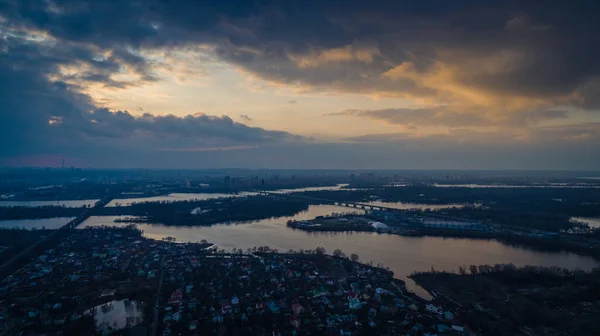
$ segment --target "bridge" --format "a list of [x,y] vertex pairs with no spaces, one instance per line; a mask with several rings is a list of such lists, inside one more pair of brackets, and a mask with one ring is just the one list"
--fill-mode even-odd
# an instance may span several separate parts
[[[325,204],[364,210],[371,210],[419,216],[423,219],[427,218],[429,222],[423,222],[422,224],[424,228],[439,228],[448,229],[453,228],[473,229],[480,230],[483,226],[478,222],[473,222],[458,218],[435,213],[428,213],[424,214],[418,211],[381,206],[358,202],[345,202],[319,198],[310,197],[298,195],[292,195],[284,193],[278,193],[262,191],[260,194],[270,196],[280,196],[293,198],[304,199]],[[457,222],[463,223],[458,226]]]
[[414,213],[414,211],[389,207],[373,205],[371,204],[356,202],[345,202],[337,201],[326,199],[310,197],[298,195],[292,195],[285,193],[277,193],[263,191],[259,194],[269,196],[281,196],[285,197],[303,199],[318,202],[322,204],[327,204],[357,209],[370,210],[383,211],[401,213]]
[[112,196],[108,196],[96,202],[96,203],[93,208],[88,209],[83,213],[60,228],[58,230],[74,229],[79,225],[86,220],[92,215],[93,209],[102,208],[110,202],[113,198]]

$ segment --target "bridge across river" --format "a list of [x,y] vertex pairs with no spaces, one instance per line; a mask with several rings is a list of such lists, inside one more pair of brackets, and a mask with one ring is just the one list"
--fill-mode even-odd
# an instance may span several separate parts
[[51,243],[53,239],[59,239],[62,234],[67,230],[74,229],[84,221],[88,219],[93,212],[93,209],[102,208],[114,198],[112,196],[108,196],[96,202],[93,208],[87,209],[80,215],[58,229],[53,231],[43,239],[39,240],[5,262],[0,267],[0,279],[9,274],[11,270],[16,269],[17,265],[21,265],[28,262],[35,253],[46,245]]
[[261,192],[260,195],[275,196],[280,196],[292,198],[304,199],[312,201],[319,202],[322,204],[327,204],[345,207],[367,210],[385,211],[389,212],[404,213],[415,213],[415,211],[408,210],[382,206],[365,203],[357,202],[338,201],[320,198],[309,197],[305,196],[297,195],[293,195],[285,193],[265,192]]
[[379,211],[391,213],[408,215],[406,217],[400,216],[404,219],[395,218],[402,222],[406,221],[407,217],[419,217],[423,222],[421,223],[423,227],[434,228],[456,228],[461,227],[464,229],[468,229],[473,228],[480,229],[482,223],[478,221],[467,221],[461,218],[454,217],[436,213],[424,213],[420,211],[411,209],[401,209],[358,202],[336,201],[327,199],[310,197],[295,194],[293,195],[284,193],[266,192],[264,191],[259,194],[270,196],[286,197],[302,199],[318,202],[321,204],[326,204],[357,209]]

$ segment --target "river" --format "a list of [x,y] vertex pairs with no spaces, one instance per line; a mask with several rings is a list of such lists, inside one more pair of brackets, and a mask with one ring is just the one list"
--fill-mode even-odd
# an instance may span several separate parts
[[86,206],[93,207],[98,200],[99,199],[87,199],[85,200],[67,200],[45,201],[0,201],[0,207],[7,207],[18,206],[31,207],[52,206],[75,207],[81,207]]
[[600,188],[600,186],[596,184],[579,184],[575,185],[571,184],[563,184],[559,183],[551,184],[529,185],[516,185],[494,184],[439,184],[435,183],[431,186],[447,188],[510,188],[566,188],[570,189],[573,188],[577,189],[586,188]]
[[[172,193],[160,196],[114,199],[105,206],[109,207],[120,206],[128,206],[135,203],[164,201],[169,202],[177,201],[204,200],[222,198],[241,197],[258,195],[258,192],[240,192],[238,193]],[[282,194],[296,192],[316,191],[329,190],[340,190],[348,184],[338,184],[334,186],[310,187],[287,189],[280,189],[268,191],[272,193],[280,193]]]
[[[380,262],[394,271],[396,277],[406,281],[408,289],[424,297],[429,297],[426,292],[406,277],[415,271],[426,271],[433,267],[439,270],[458,269],[460,265],[483,264],[512,263],[519,266],[530,265],[556,266],[570,269],[579,268],[587,270],[600,265],[593,258],[566,252],[541,252],[519,247],[509,246],[493,240],[486,240],[428,237],[408,237],[395,235],[371,233],[354,233],[306,232],[289,228],[285,224],[290,219],[300,220],[309,219],[337,212],[361,211],[360,210],[328,205],[312,205],[308,210],[293,216],[262,220],[243,224],[221,224],[208,227],[179,227],[149,224],[138,224],[139,228],[144,231],[144,236],[154,239],[161,239],[165,237],[174,237],[181,242],[187,241],[196,242],[205,239],[221,248],[228,250],[234,247],[246,250],[255,246],[268,246],[284,252],[290,249],[313,249],[318,246],[323,246],[330,253],[339,248],[346,254],[357,253],[363,262],[373,261],[375,265]],[[92,217],[79,226],[83,228],[90,226],[115,225],[113,221],[116,217]]]
[[16,228],[20,229],[24,228],[28,230],[35,229],[58,229],[69,222],[74,218],[68,217],[59,217],[57,218],[35,219],[11,220],[4,220],[0,221],[0,229]]

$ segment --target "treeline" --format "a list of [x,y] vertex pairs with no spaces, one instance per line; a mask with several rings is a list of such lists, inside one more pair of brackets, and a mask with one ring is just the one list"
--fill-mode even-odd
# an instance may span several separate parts
[[[266,196],[253,196],[251,197],[234,198],[215,200],[171,202],[149,202],[132,204],[130,213],[137,216],[146,216],[149,222],[180,226],[204,226],[222,222],[249,221],[285,216],[290,216],[307,209],[311,202],[300,199],[277,198]],[[192,210],[199,208],[208,212],[192,214]]]
[[534,229],[552,231],[557,231],[570,228],[578,225],[570,222],[570,217],[600,217],[600,189],[596,188],[465,188],[458,187],[447,188],[417,185],[403,187],[385,187],[363,190],[319,191],[303,192],[301,196],[340,201],[368,202],[375,197],[381,200],[391,202],[411,202],[425,204],[479,204],[484,206],[477,206],[469,205],[462,208],[443,209],[438,211],[452,216],[492,222],[507,225],[512,225]]
[[82,214],[87,208],[85,206],[77,208],[72,207],[56,206],[47,205],[49,206],[33,207],[18,206],[6,207],[0,207],[0,220],[9,220],[32,219],[63,217],[76,217]]
[[461,266],[456,270],[437,270],[432,266],[429,271],[415,271],[409,276],[412,278],[417,278],[421,276],[430,276],[434,275],[438,276],[457,275],[466,276],[491,275],[498,278],[518,280],[519,282],[534,283],[547,286],[552,284],[547,282],[549,278],[552,282],[563,282],[566,280],[578,280],[579,283],[591,280],[595,282],[600,282],[600,267],[586,271],[579,269],[571,270],[553,266],[536,266],[528,265],[519,267],[511,263],[506,264],[498,264],[490,265],[486,264],[480,265]]
[[417,272],[410,276],[417,283],[432,291],[438,291],[463,305],[462,318],[474,331],[487,335],[521,334],[523,327],[527,327],[533,334],[540,335],[585,335],[596,334],[600,327],[598,316],[600,305],[600,267],[587,272],[580,270],[570,270],[554,267],[531,266],[517,267],[511,264],[499,265],[462,266],[458,271],[441,271]]
[[562,229],[566,230],[579,224],[571,222],[569,215],[550,212],[539,212],[525,211],[511,208],[507,206],[492,205],[488,207],[468,206],[460,208],[450,208],[434,211],[437,212],[444,212],[445,215],[466,219],[484,221],[489,221],[503,225],[523,227],[531,229],[557,232]]
[[45,230],[41,229],[35,230],[27,230],[8,228],[0,229],[0,247],[0,265],[17,254],[23,249],[31,245],[42,238],[50,234],[53,230]]

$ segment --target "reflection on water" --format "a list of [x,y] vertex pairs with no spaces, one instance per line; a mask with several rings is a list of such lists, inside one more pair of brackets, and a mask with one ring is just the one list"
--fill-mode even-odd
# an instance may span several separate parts
[[[293,216],[262,220],[246,224],[215,225],[210,227],[178,227],[140,223],[138,227],[143,230],[146,237],[154,239],[161,239],[168,236],[174,237],[179,241],[188,241],[197,242],[205,239],[223,249],[240,248],[245,249],[257,246],[268,246],[283,252],[288,250],[313,249],[318,246],[324,246],[330,254],[336,249],[340,249],[347,254],[357,253],[364,262],[373,261],[376,265],[379,261],[392,269],[397,277],[407,281],[407,287],[418,294],[427,297],[426,293],[406,277],[414,271],[427,271],[433,266],[437,269],[458,269],[460,265],[481,264],[514,263],[516,265],[534,265],[555,266],[572,269],[576,268],[589,269],[600,266],[593,258],[564,252],[543,252],[505,245],[494,240],[484,240],[429,237],[408,237],[394,235],[358,232],[353,233],[307,232],[288,228],[285,223],[291,219],[302,220],[338,212],[348,212],[349,208],[325,205],[313,205],[306,211]],[[113,222],[115,217],[91,217],[79,227],[119,224]]]
[[[192,200],[204,200],[220,198],[241,197],[258,195],[258,192],[240,192],[235,194],[229,193],[172,193],[163,196],[143,197],[137,198],[115,199],[107,204],[108,207],[119,206],[128,206],[134,203],[166,201],[168,202]],[[348,184],[339,184],[334,186],[315,187],[311,187],[288,189],[281,189],[268,191],[274,193],[286,193],[310,191],[333,190],[339,190]]]
[[89,310],[84,313],[85,314],[93,315],[97,330],[100,331],[108,329],[117,330],[135,326],[143,321],[143,306],[135,301],[125,300],[119,300],[117,301],[112,301],[102,305],[100,305]]
[[98,200],[96,199],[90,199],[88,200],[71,200],[49,201],[0,201],[0,207],[5,207],[20,206],[31,207],[52,206],[77,207],[81,207],[86,206],[93,207]]
[[[319,191],[323,191],[340,190],[345,187],[349,185],[347,184],[338,184],[334,186],[312,187],[299,188],[289,189],[279,189],[271,191],[269,192],[278,193],[289,193],[298,192]],[[347,188],[343,190],[357,190],[355,189],[349,189]]]
[[0,228],[24,228],[28,230],[45,228],[46,229],[57,229],[61,227],[69,222],[74,218],[70,217],[58,217],[60,218],[36,219],[12,220],[6,220],[0,221]]
[[445,209],[455,207],[465,207],[461,204],[425,204],[405,202],[394,202],[372,201],[369,202],[359,202],[361,203],[390,208],[405,210],[415,209],[419,209],[423,210],[428,209],[434,210]]
[[241,192],[236,194],[214,193],[173,193],[166,195],[162,196],[144,197],[136,198],[118,199],[114,199],[106,205],[107,207],[122,206],[128,206],[135,203],[150,202],[163,202],[161,201],[170,202],[180,201],[199,200],[204,200],[220,198],[241,197],[255,195],[259,193],[249,192]]
[[600,218],[586,217],[571,217],[571,221],[581,222],[587,224],[589,227],[594,228],[600,228]]
[[579,185],[559,184],[535,185],[514,185],[492,184],[437,184],[437,183],[432,186],[439,187],[445,187],[450,188],[454,187],[471,188],[600,188],[600,186],[591,184],[587,185],[583,184]]

